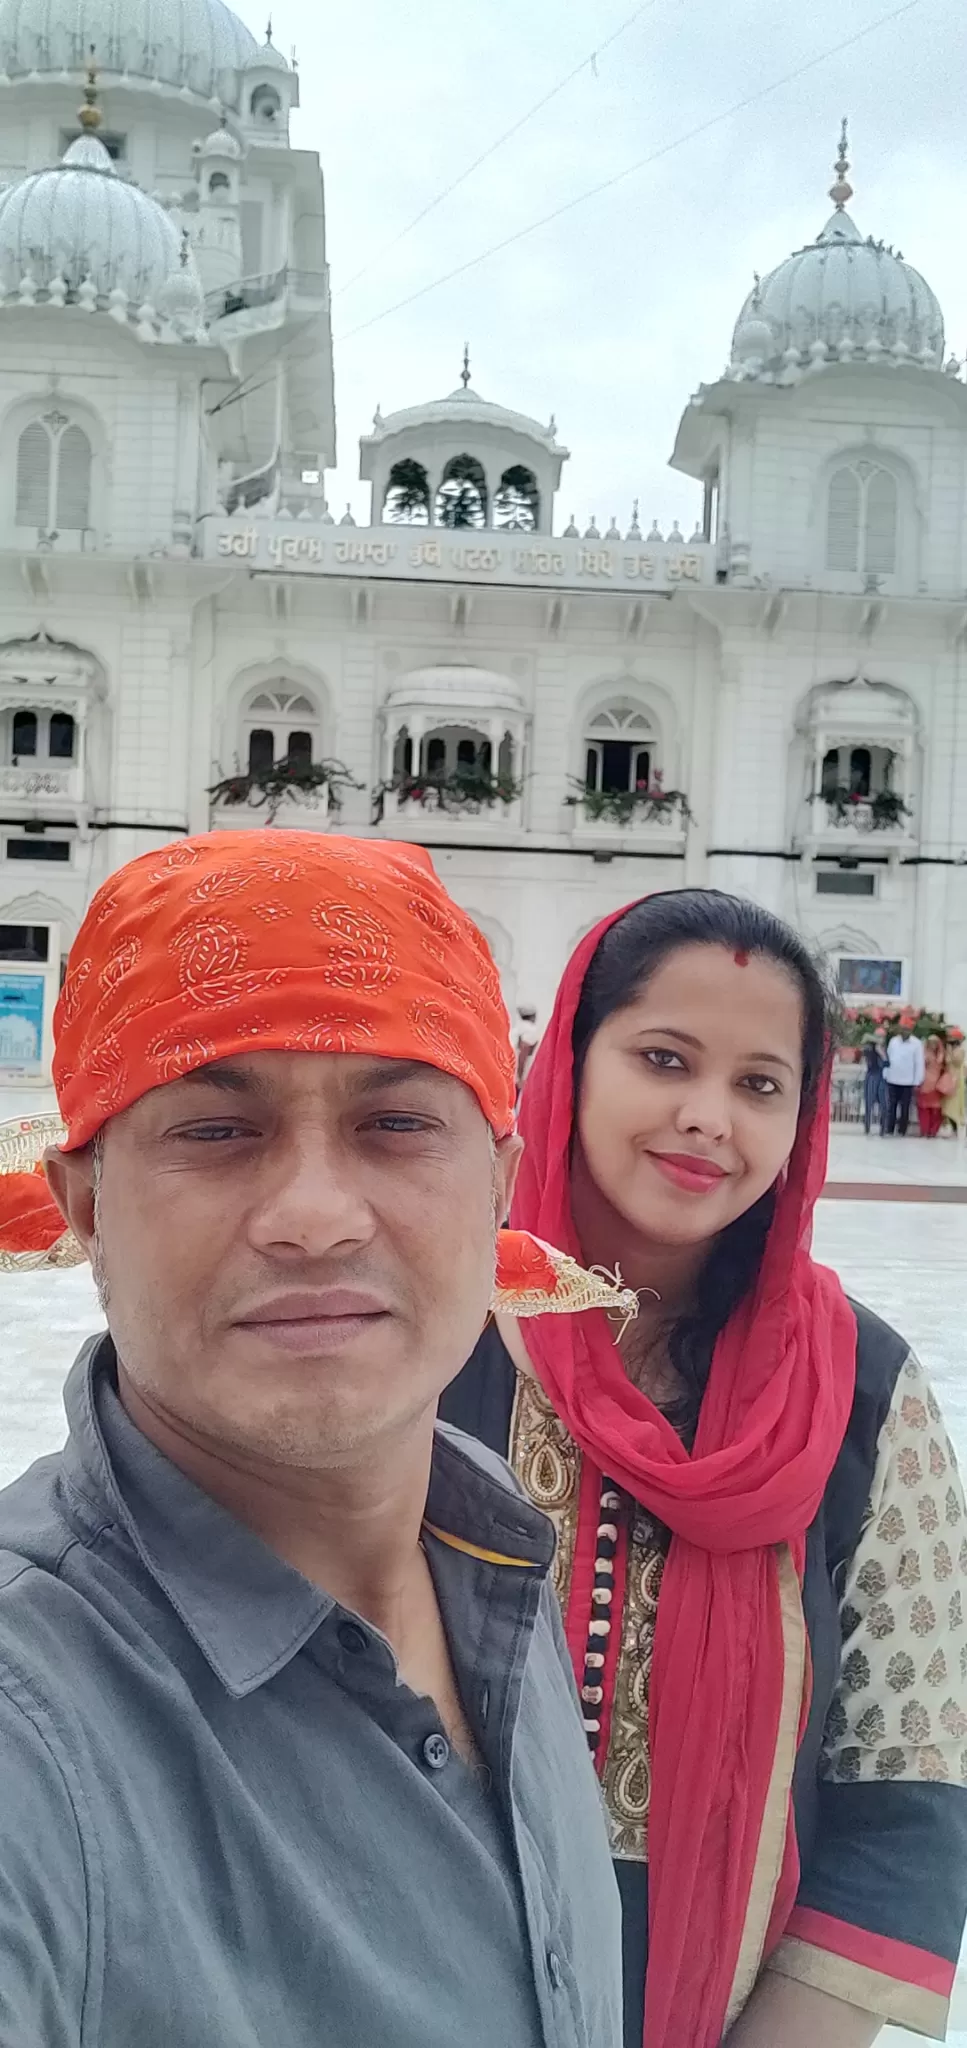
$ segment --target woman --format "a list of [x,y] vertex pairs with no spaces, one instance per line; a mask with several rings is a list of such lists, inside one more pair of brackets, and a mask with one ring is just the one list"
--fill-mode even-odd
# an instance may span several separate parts
[[929,1138],[936,1137],[939,1133],[944,1112],[946,1091],[942,1085],[945,1071],[945,1048],[943,1040],[936,1034],[930,1034],[924,1043],[924,1079],[916,1092],[918,1120],[920,1135]]
[[881,1029],[874,1034],[870,1034],[864,1039],[862,1049],[865,1066],[864,1087],[864,1118],[865,1134],[870,1135],[875,1113],[882,1125],[885,1106],[885,1086],[883,1077],[886,1064],[885,1034]]
[[955,1785],[967,1768],[967,1728],[959,1645],[966,1552],[963,1497],[937,1407],[905,1345],[809,1258],[809,1230],[826,1163],[829,1021],[824,985],[799,938],[758,907],[711,891],[657,895],[604,921],[571,960],[523,1098],[525,1152],[511,1220],[636,1288],[642,1306],[633,1325],[591,1314],[570,1322],[492,1323],[443,1404],[443,1414],[508,1455],[525,1489],[558,1524],[557,1576],[589,1739],[603,1785],[625,1918],[625,2048],[716,2048],[730,2027],[728,2048],[864,2048],[888,2015],[940,2036],[967,1904],[967,1801]]
[[943,1082],[940,1090],[944,1095],[944,1135],[958,1137],[965,1121],[965,1051],[963,1034],[958,1026],[948,1033],[946,1066],[944,1080],[948,1085],[945,1094]]

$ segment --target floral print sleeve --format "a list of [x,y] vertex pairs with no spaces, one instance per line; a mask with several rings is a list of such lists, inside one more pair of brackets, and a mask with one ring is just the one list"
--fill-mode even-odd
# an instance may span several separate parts
[[826,1724],[824,1776],[842,1782],[913,1778],[936,1782],[967,1782],[967,1513],[955,1456],[936,1401],[917,1360],[911,1354],[899,1375],[894,1401],[883,1430],[873,1490],[861,1540],[847,1574],[840,1611],[844,1647],[840,1683]]
[[872,1489],[858,1545],[846,1568],[840,1601],[842,1656],[839,1682],[827,1718],[820,1769],[822,1826],[789,1927],[772,1966],[852,2003],[942,2039],[967,1900],[967,1513],[955,1456],[938,1405],[917,1360],[909,1354],[897,1378],[892,1404],[880,1435]]

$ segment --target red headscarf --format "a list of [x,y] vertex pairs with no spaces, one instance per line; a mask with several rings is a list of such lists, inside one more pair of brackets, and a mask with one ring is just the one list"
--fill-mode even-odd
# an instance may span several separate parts
[[[53,1075],[68,1151],[84,1147],[102,1126],[149,1091],[215,1061],[266,1050],[352,1053],[426,1063],[466,1083],[498,1139],[514,1125],[515,1063],[497,971],[482,934],[441,885],[426,852],[413,845],[270,829],[206,834],[140,857],[115,873],[94,897],[75,942],[55,1015]],[[65,1224],[40,1173],[0,1173],[0,1263],[54,1251],[65,1239]],[[498,1242],[497,1288],[528,1313],[542,1292],[563,1308],[568,1292],[562,1267],[531,1241],[503,1231]]]
[[[813,1263],[808,1248],[811,1217],[826,1174],[828,1076],[817,1104],[803,1111],[755,1287],[718,1338],[692,1453],[652,1402],[629,1381],[606,1318],[600,1311],[553,1323],[543,1317],[525,1327],[527,1349],[544,1390],[585,1456],[578,1532],[567,1617],[568,1641],[580,1680],[587,1638],[601,1475],[607,1475],[673,1531],[658,1609],[650,1684],[649,1944],[645,2048],[716,2048],[731,2017],[739,1968],[749,1982],[782,1931],[799,1882],[788,1773],[782,1786],[779,1840],[771,1870],[763,1873],[760,1849],[782,1718],[789,1716],[787,1644],[780,1580],[781,1545],[802,1577],[806,1531],[815,1516],[847,1428],[855,1379],[856,1323],[835,1274]],[[569,1156],[573,1123],[572,1029],[585,977],[602,935],[626,912],[618,911],[584,939],[565,972],[552,1017],[528,1078],[519,1124],[526,1142],[511,1222],[580,1256],[570,1205]],[[607,1661],[599,1761],[604,1760],[620,1630],[612,1629]],[[750,1972],[748,1922],[753,1879],[766,1894]],[[793,1729],[800,1727],[808,1703],[800,1680]]]

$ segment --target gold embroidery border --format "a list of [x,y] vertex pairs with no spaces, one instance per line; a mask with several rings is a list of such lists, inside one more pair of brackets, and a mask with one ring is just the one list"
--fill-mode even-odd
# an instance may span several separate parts
[[536,1380],[519,1369],[511,1418],[508,1460],[531,1501],[552,1521],[557,1539],[553,1569],[554,1586],[562,1609],[566,1611],[573,1569],[582,1461],[579,1450]]
[[890,2022],[922,2032],[925,2036],[943,2041],[947,2025],[950,2000],[939,1994],[882,1973],[797,1938],[786,1935],[766,1966],[772,1972],[804,1984]]
[[788,1545],[782,1544],[776,1550],[784,1660],[782,1695],[776,1743],[742,1937],[726,2015],[725,2032],[747,2003],[760,1971],[768,1925],[781,1872],[786,1837],[789,1797],[797,1753],[806,1665],[806,1629],[798,1577]]

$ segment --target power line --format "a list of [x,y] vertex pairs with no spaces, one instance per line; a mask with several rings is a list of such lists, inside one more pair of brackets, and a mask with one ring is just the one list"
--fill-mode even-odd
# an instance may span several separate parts
[[508,128],[504,131],[440,192],[423,206],[421,210],[336,291],[333,297],[340,297],[364,277],[492,156],[518,133],[531,120],[548,105],[589,66],[597,78],[597,60],[648,11],[657,4],[657,0],[641,0],[641,4],[604,40],[591,51]]
[[[349,289],[407,235],[531,119],[549,103],[589,64],[597,77],[596,61],[646,12],[657,4],[657,0],[641,0],[641,4],[554,86],[486,149],[447,187],[427,204],[407,225],[331,297],[336,298]],[[259,382],[251,382],[259,373],[253,371],[210,409],[210,416],[264,387],[268,379],[263,376]],[[281,340],[268,361],[276,364],[306,329],[325,317],[322,312],[307,317],[286,340]]]
[[831,45],[758,90],[746,96],[618,172],[595,184],[536,220],[519,229],[337,337],[341,343],[365,331],[559,219],[681,147],[701,137],[850,48],[913,11],[923,0],[907,0],[836,44]]

